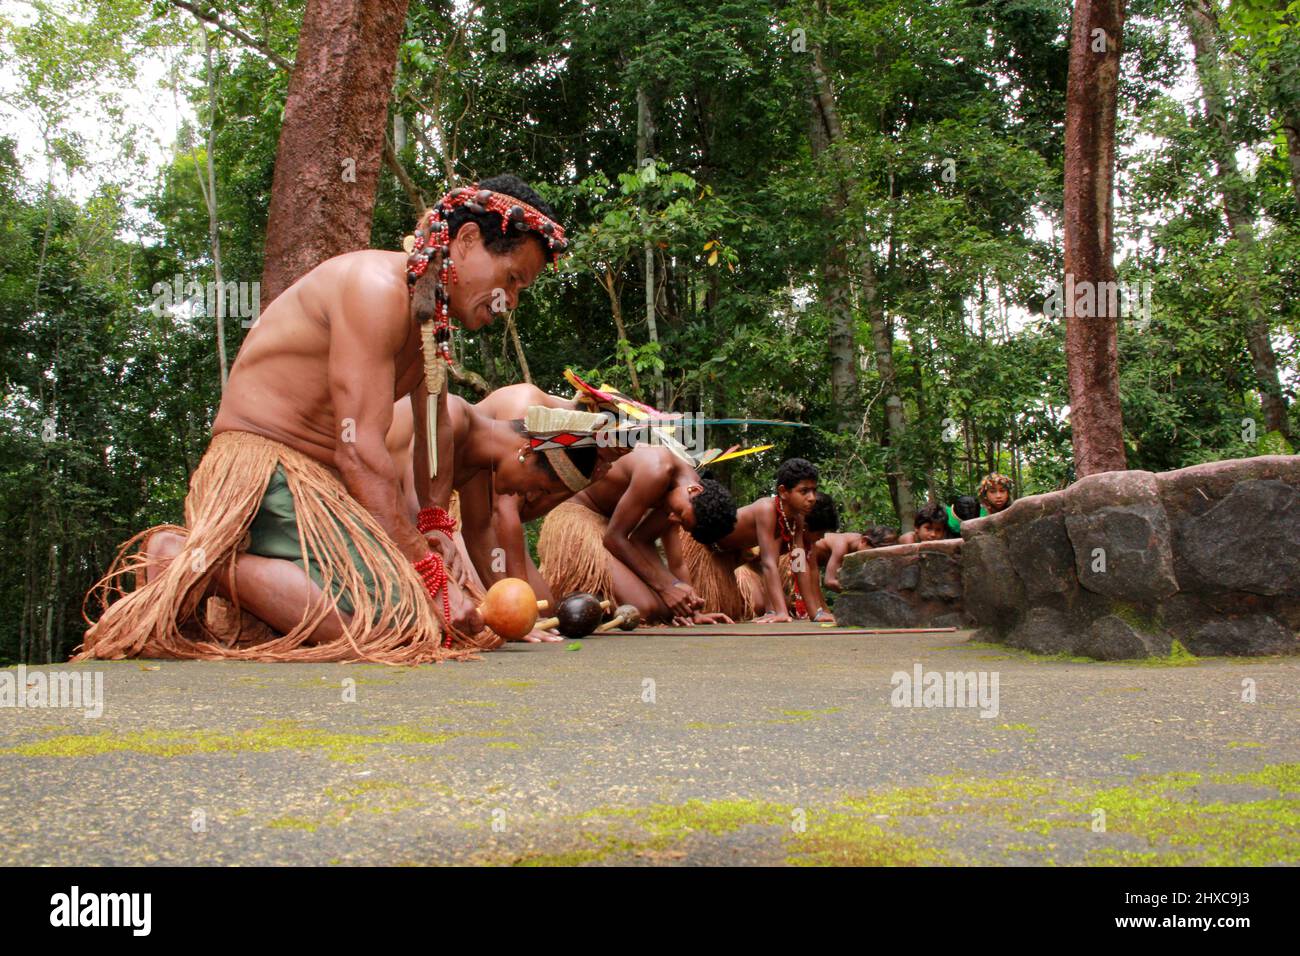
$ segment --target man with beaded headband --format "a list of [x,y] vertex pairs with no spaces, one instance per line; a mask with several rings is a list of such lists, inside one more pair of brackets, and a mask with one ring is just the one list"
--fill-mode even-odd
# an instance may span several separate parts
[[[501,176],[446,195],[423,217],[406,253],[364,249],[332,258],[305,274],[268,306],[240,349],[213,427],[213,441],[191,480],[183,525],[159,526],[132,537],[91,595],[104,605],[104,614],[87,632],[80,657],[144,656],[278,660],[353,660],[414,663],[460,655],[453,634],[465,641],[484,630],[474,602],[456,585],[456,550],[447,533],[454,454],[444,386],[454,320],[471,331],[516,307],[520,293],[567,248],[563,230],[544,201],[515,176]],[[415,418],[415,488],[421,509],[415,524],[405,510],[395,468],[385,442],[396,400],[410,394]],[[219,634],[206,624],[206,605],[216,597],[267,626]],[[113,602],[133,580],[135,589]]]

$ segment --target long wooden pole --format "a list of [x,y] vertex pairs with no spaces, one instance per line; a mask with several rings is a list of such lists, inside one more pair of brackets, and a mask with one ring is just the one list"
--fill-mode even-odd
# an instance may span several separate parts
[[700,632],[713,636],[821,636],[914,634],[929,633],[955,633],[960,628],[952,627],[918,628],[829,628],[814,630],[778,630],[774,629],[750,630],[716,630],[726,625],[706,625],[687,627],[659,628],[641,628],[629,633],[639,636],[658,636],[679,635]]

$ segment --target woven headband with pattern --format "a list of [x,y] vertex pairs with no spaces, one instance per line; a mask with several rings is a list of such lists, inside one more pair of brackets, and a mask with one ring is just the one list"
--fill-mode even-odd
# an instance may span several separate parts
[[584,476],[569,458],[568,451],[575,448],[595,447],[601,444],[598,434],[608,428],[610,415],[542,406],[529,406],[525,414],[524,425],[530,449],[544,454],[557,475],[569,490],[577,494],[592,483],[591,478]]

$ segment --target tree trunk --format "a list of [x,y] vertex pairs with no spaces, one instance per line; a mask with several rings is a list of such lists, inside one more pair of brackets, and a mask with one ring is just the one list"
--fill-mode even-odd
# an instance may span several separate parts
[[40,538],[35,509],[29,512],[28,532],[25,541],[24,553],[25,561],[23,616],[20,623],[18,659],[19,663],[27,663],[30,659],[31,648],[35,642],[37,610],[40,605],[38,594],[37,551]]
[[1288,151],[1288,160],[1291,184],[1298,207],[1300,204],[1300,111],[1289,111],[1283,116],[1282,125],[1285,133]]
[[226,350],[224,321],[226,313],[226,302],[219,234],[218,209],[214,161],[215,143],[215,118],[217,106],[216,80],[211,43],[206,27],[200,25],[199,29],[203,36],[208,85],[209,111],[209,120],[206,144],[206,186],[201,175],[200,180],[201,190],[207,207],[209,222],[209,235],[216,287],[215,306],[215,327],[220,386],[224,393],[228,377],[228,363]]
[[397,150],[385,135],[383,146],[383,156],[384,162],[397,179],[406,195],[408,201],[416,211],[414,215],[419,216],[427,206],[423,195],[414,181],[401,164]]
[[[1095,291],[1116,280],[1113,259],[1113,191],[1116,111],[1124,8],[1124,0],[1076,0],[1073,16],[1066,105],[1064,195],[1064,238],[1066,345],[1075,469],[1078,477],[1126,468],[1121,405],[1118,384],[1117,315],[1075,316],[1074,290],[1089,282]],[[1096,313],[1108,313],[1108,296],[1096,295]]]
[[387,109],[395,71],[397,48],[404,28],[407,0],[308,0],[301,27],[294,71],[290,81],[274,171],[268,219],[261,298],[263,309],[298,278],[333,255],[368,247],[387,122]]
[[[851,293],[850,266],[843,242],[833,239],[826,251],[822,265],[823,298],[830,325],[828,340],[832,404],[835,409],[837,430],[843,432],[856,427],[858,416],[857,401],[859,393],[856,333]],[[838,119],[832,108],[831,118],[828,122],[822,96],[816,95],[810,100],[810,138],[814,157],[824,154],[831,141],[830,123],[838,130]],[[842,217],[846,203],[841,189],[824,208],[828,221],[835,221]]]
[[[637,88],[637,148],[636,165],[639,173],[647,160],[653,163],[654,141],[654,121],[648,94],[642,86]],[[643,244],[645,294],[645,314],[649,341],[657,344],[659,340],[657,327],[655,281],[655,261],[653,244],[648,237]],[[662,408],[664,403],[662,371],[656,367],[652,374],[655,406]]]
[[[628,340],[619,297],[619,292],[613,270],[605,270],[600,275],[602,284],[606,290],[611,304],[612,315],[619,341],[626,345],[630,344]],[[635,366],[632,360],[630,351],[625,351],[626,361],[629,372],[631,386],[635,393],[640,394],[641,388]]]
[[822,274],[825,291],[823,299],[830,323],[828,342],[832,404],[835,410],[837,431],[842,432],[857,428],[859,416],[858,400],[859,394],[857,348],[854,317],[849,294],[850,278],[848,257],[842,244],[834,240],[823,261]]
[[487,329],[483,329],[477,336],[480,353],[480,360],[484,369],[484,379],[488,382],[490,387],[494,385],[497,379],[496,363],[491,351]]
[[[849,293],[849,265],[846,252],[841,243],[833,241],[823,263],[823,278],[826,288],[825,300],[830,326],[828,345],[831,373],[830,378],[832,401],[838,413],[837,428],[841,432],[855,426],[859,392],[856,329]],[[823,67],[820,48],[814,47],[811,68],[814,86],[811,135],[814,156],[820,156],[843,135],[837,108]],[[827,216],[833,221],[843,218],[847,200],[841,187],[832,201],[827,204]]]
[[52,664],[54,610],[58,597],[60,580],[58,558],[58,544],[54,541],[50,541],[48,545],[49,560],[48,567],[48,582],[45,600],[45,609],[43,635],[42,659],[40,663]]
[[[861,300],[871,326],[877,370],[886,399],[885,408],[893,468],[891,485],[900,526],[904,532],[911,530],[914,522],[915,500],[910,480],[902,464],[899,451],[907,430],[902,400],[898,394],[892,347],[892,335],[878,294],[878,282],[866,235],[859,232],[857,238],[861,260]],[[810,65],[815,101],[812,143],[815,154],[833,146],[843,138],[843,129],[834,97],[823,63],[820,46],[813,46]],[[831,354],[833,395],[838,387],[855,405],[859,389],[857,377],[857,347],[852,313],[837,320],[832,312]],[[839,218],[845,213],[844,189],[839,189]],[[851,175],[840,158],[842,176]],[[841,376],[837,387],[835,377],[837,373]]]
[[530,369],[517,329],[513,312],[508,315],[507,328],[525,383],[532,384]]
[[[1211,150],[1217,169],[1217,178],[1226,220],[1244,260],[1256,242],[1248,192],[1236,161],[1236,148],[1227,119],[1226,86],[1219,57],[1221,33],[1215,10],[1204,0],[1187,0],[1185,7],[1186,19],[1195,52],[1196,70],[1205,104],[1205,117],[1212,136]],[[1246,287],[1244,298],[1247,310],[1245,334],[1268,431],[1290,436],[1287,406],[1280,384],[1275,353],[1272,345],[1270,324],[1249,264],[1243,260],[1239,273]]]

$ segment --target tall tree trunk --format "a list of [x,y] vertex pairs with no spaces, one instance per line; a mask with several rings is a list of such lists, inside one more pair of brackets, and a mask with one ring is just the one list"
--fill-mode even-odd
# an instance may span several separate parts
[[206,28],[200,24],[199,28],[203,38],[208,84],[209,120],[206,144],[206,179],[200,174],[201,191],[208,211],[210,244],[216,286],[215,307],[215,326],[220,385],[223,393],[227,383],[228,369],[224,323],[226,312],[226,302],[219,234],[218,209],[214,157],[215,149],[215,120],[217,105],[216,78],[211,41]]
[[[878,282],[867,238],[860,230],[857,241],[861,265],[860,277],[861,301],[871,326],[877,370],[885,397],[886,422],[893,468],[890,483],[899,522],[904,532],[911,530],[914,522],[915,500],[911,482],[898,452],[908,430],[902,400],[898,392],[893,356],[893,337],[880,299]],[[843,139],[843,129],[834,95],[824,65],[820,46],[812,46],[811,69],[815,109],[812,142],[815,153],[833,147]],[[839,388],[855,405],[859,389],[857,377],[857,346],[852,313],[846,317],[841,313],[837,326],[833,324],[831,338],[833,395],[836,387],[835,375],[841,375]],[[846,206],[844,184],[850,174],[840,157],[841,176],[845,177],[840,186],[838,216],[843,217]]]
[[48,544],[49,561],[48,566],[48,583],[45,598],[45,606],[42,655],[41,663],[52,663],[54,612],[56,603],[58,599],[60,579],[58,557],[58,544],[52,540]]
[[477,337],[480,353],[480,360],[483,366],[485,374],[485,379],[492,387],[497,380],[496,363],[491,351],[487,330],[485,328]]
[[[828,343],[832,403],[837,415],[837,430],[843,432],[855,427],[859,418],[857,404],[859,393],[855,323],[851,293],[850,265],[844,243],[833,239],[826,250],[822,265],[823,298],[830,325]],[[821,156],[829,146],[831,139],[821,97],[814,95],[810,101],[810,138],[814,157]],[[843,215],[846,201],[842,190],[838,190],[824,208],[828,221],[836,221]]]
[[525,383],[532,384],[531,372],[518,332],[513,312],[508,313],[507,328]]
[[895,506],[903,533],[912,530],[914,524],[915,498],[911,483],[901,460],[899,444],[906,435],[907,427],[902,401],[896,386],[896,375],[893,357],[893,335],[885,316],[880,301],[876,276],[873,264],[867,259],[864,263],[862,279],[862,300],[871,325],[876,363],[886,398],[885,406],[886,422],[892,451]]
[[1285,113],[1282,119],[1282,125],[1287,142],[1289,171],[1292,188],[1298,206],[1300,206],[1300,111],[1292,110]]
[[38,595],[39,577],[37,569],[38,551],[42,537],[39,533],[39,524],[36,517],[37,511],[33,508],[29,513],[28,530],[24,543],[25,568],[24,583],[24,602],[23,615],[20,626],[18,662],[23,663],[29,662],[37,631],[37,617],[40,600]]
[[1121,405],[1118,384],[1117,315],[1108,315],[1108,296],[1098,295],[1094,316],[1075,316],[1074,290],[1087,282],[1096,291],[1115,281],[1113,258],[1113,191],[1117,97],[1124,12],[1124,0],[1076,0],[1073,16],[1066,107],[1064,193],[1064,238],[1066,346],[1075,465],[1077,477],[1126,468]]
[[[646,162],[653,162],[654,144],[654,120],[648,93],[642,85],[637,88],[637,123],[636,164],[638,172],[642,171]],[[655,260],[653,244],[648,237],[643,243],[644,303],[649,341],[657,344],[659,340],[657,326],[655,282]],[[655,406],[662,407],[664,402],[662,370],[655,368],[652,374]]]
[[842,243],[833,241],[823,260],[822,275],[825,290],[823,299],[830,323],[828,346],[830,361],[830,381],[832,402],[836,415],[837,431],[845,432],[856,428],[860,418],[857,349],[854,316],[849,292],[850,272],[848,257]]
[[[831,372],[830,380],[833,403],[839,414],[837,424],[838,430],[844,431],[856,425],[859,391],[856,330],[849,292],[850,278],[847,254],[841,242],[833,241],[826,254],[822,269],[826,292],[825,298],[830,326],[828,344]],[[829,82],[824,70],[820,48],[814,46],[812,67],[813,85],[811,139],[814,156],[820,156],[844,135]],[[847,201],[842,184],[827,206],[827,216],[834,222],[843,217]]]
[[[600,278],[610,300],[612,316],[616,327],[616,331],[619,341],[629,345],[619,295],[619,291],[613,270],[605,270],[600,273]],[[640,395],[641,389],[635,365],[632,360],[630,351],[625,351],[631,386],[634,392]]]
[[407,0],[308,0],[300,32],[295,67],[290,81],[274,171],[268,219],[261,297],[263,309],[294,281],[328,258],[368,246],[398,46],[404,27]]
[[[1219,56],[1221,35],[1216,12],[1206,0],[1186,0],[1185,13],[1195,52],[1196,70],[1205,104],[1205,117],[1212,136],[1211,149],[1226,220],[1237,243],[1240,256],[1245,261],[1255,244],[1255,234],[1248,193],[1236,161],[1236,148],[1227,119],[1226,87]],[[1245,336],[1259,390],[1267,429],[1290,437],[1287,407],[1280,383],[1268,316],[1248,262],[1243,261],[1240,271],[1245,288],[1246,317]]]

